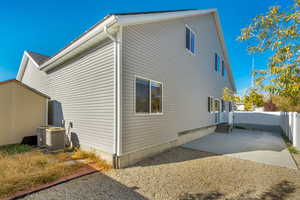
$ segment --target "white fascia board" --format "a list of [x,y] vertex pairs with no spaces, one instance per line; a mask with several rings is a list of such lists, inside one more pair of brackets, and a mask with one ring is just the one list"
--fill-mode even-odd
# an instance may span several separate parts
[[137,15],[117,15],[117,22],[121,25],[125,26],[129,25],[138,24],[149,23],[159,21],[174,19],[188,17],[198,15],[205,15],[211,13],[216,12],[216,9],[209,9],[205,10],[198,10],[186,11],[182,11],[166,13],[143,14]]
[[234,80],[230,63],[227,49],[223,33],[221,25],[219,16],[217,11],[216,11],[212,13],[215,20],[217,31],[217,33],[219,36],[224,55],[227,63],[228,69],[228,73],[230,80],[230,82],[234,90],[234,92],[236,92],[236,88]]
[[16,79],[19,81],[21,81],[23,75],[25,70],[28,59],[28,58],[25,54],[25,52],[24,52],[19,68]]
[[50,70],[58,64],[61,63],[67,59],[87,48],[84,47],[88,47],[93,43],[93,39],[98,38],[98,39],[103,37],[104,35],[103,30],[105,26],[110,27],[116,23],[116,17],[114,16],[110,16],[102,22],[100,23],[90,30],[84,35],[71,44],[44,63],[40,66],[40,69],[44,71]]
[[28,62],[28,59],[30,59],[38,69],[39,67],[39,66],[33,58],[29,55],[27,51],[24,51],[23,58],[22,56],[21,64],[20,64],[16,79],[19,81],[22,81],[23,76],[25,72]]

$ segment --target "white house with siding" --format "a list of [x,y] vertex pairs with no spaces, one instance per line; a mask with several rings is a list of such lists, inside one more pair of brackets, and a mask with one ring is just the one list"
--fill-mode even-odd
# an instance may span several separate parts
[[25,51],[18,74],[17,79],[33,88],[50,96],[51,100],[49,111],[49,123],[58,126],[65,126],[72,138],[77,140],[81,148],[88,150],[94,150],[101,156],[118,167],[128,166],[142,159],[183,143],[214,132],[216,124],[228,121],[229,103],[222,100],[224,87],[236,91],[218,15],[215,9],[207,10],[186,10],[134,13],[122,13],[110,14],[54,55],[50,57],[31,52]]

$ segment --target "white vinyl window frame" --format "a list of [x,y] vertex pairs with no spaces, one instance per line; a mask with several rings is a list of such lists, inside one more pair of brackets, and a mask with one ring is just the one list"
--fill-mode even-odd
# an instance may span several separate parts
[[[197,39],[195,31],[189,26],[190,25],[185,24],[185,48],[187,52],[194,56],[196,53],[196,37]],[[190,29],[189,30],[194,36],[194,52],[193,52],[189,49],[186,47],[186,29]],[[190,41],[189,41],[190,43],[189,44],[191,49],[192,40],[191,39],[191,35],[190,37]]]
[[[164,90],[163,83],[158,81],[147,78],[144,77],[139,75],[135,75],[134,82],[134,111],[135,115],[140,116],[158,115],[164,115],[164,110],[163,101],[164,103],[163,90]],[[136,112],[136,80],[138,79],[142,79],[148,81],[149,81],[149,112],[143,112],[145,113],[140,112]],[[152,109],[151,102],[152,104],[151,89],[151,83],[153,82],[161,84],[161,112],[152,113]]]

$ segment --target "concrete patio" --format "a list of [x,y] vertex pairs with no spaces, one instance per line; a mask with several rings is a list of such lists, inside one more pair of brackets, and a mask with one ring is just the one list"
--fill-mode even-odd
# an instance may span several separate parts
[[224,133],[214,133],[183,145],[183,147],[190,148],[196,150],[208,152],[217,154],[221,154],[234,157],[241,159],[255,161],[261,163],[290,168],[297,169],[297,167],[284,142],[280,134],[275,132],[256,131],[252,130],[234,129],[232,133],[228,134]]

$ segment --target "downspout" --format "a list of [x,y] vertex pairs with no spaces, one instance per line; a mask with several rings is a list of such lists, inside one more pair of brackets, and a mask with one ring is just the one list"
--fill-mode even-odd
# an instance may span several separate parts
[[118,63],[118,52],[117,37],[115,37],[110,33],[109,32],[107,26],[104,26],[104,33],[113,41],[114,45],[114,55],[115,61],[114,59],[115,74],[114,78],[115,90],[115,119],[114,138],[114,147],[113,162],[113,166],[114,168],[118,168],[119,167],[118,160],[118,150],[119,152],[118,143],[119,145],[118,136],[119,127],[118,124],[118,113],[119,107],[118,100],[119,96],[118,91],[118,77],[119,72]]

